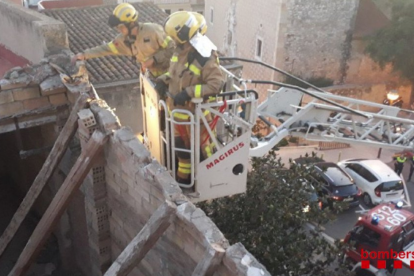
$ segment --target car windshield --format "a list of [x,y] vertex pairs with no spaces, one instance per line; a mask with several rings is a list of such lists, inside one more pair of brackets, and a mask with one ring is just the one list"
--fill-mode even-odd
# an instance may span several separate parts
[[403,188],[403,184],[401,180],[397,181],[393,181],[385,182],[383,184],[382,191],[400,190],[404,189]]
[[323,163],[317,165],[324,173],[327,176],[331,179],[333,184],[336,186],[341,186],[353,184],[353,182],[349,176],[339,167],[336,164],[332,163]]
[[339,194],[337,195],[346,194],[352,194],[357,193],[357,189],[356,185],[352,184],[351,185],[333,186],[333,190],[334,194]]

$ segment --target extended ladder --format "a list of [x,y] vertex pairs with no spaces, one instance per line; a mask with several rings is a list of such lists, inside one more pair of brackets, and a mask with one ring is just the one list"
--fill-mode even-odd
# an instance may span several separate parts
[[414,120],[411,119],[413,112],[408,110],[403,110],[399,108],[332,94],[313,91],[311,93],[324,99],[346,106],[347,110],[314,98],[308,103],[304,103],[304,90],[300,88],[295,89],[283,87],[276,91],[270,91],[267,100],[260,105],[257,111],[259,115],[272,118],[277,123],[273,132],[261,140],[256,140],[256,147],[251,149],[251,156],[261,156],[265,154],[281,140],[288,135],[303,137],[308,140],[327,141],[367,145],[393,149],[413,149],[414,129]]

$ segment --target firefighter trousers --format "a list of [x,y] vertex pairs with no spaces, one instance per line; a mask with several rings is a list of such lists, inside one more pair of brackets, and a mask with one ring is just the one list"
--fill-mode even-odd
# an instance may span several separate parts
[[403,162],[395,162],[394,167],[395,165],[395,172],[399,175],[401,174],[403,170],[404,164]]

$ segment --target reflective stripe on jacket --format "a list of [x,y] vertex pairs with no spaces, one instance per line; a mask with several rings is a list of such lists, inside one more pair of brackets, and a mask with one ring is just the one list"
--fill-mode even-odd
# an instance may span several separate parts
[[[215,96],[220,92],[224,84],[224,78],[219,66],[218,57],[215,51],[212,51],[211,57],[205,58],[198,54],[190,44],[185,44],[184,49],[177,47],[171,59],[169,71],[158,78],[162,80],[168,85],[170,94],[174,96],[181,92],[184,88],[190,97],[195,98],[201,98],[207,96]],[[173,110],[175,108],[186,109],[194,113],[194,106],[192,103],[188,103],[184,106],[173,107],[173,99],[167,97],[167,103],[169,110]]]
[[402,157],[398,156],[396,159],[398,163],[404,163],[405,162],[407,158],[406,157]]
[[112,55],[135,56],[138,62],[144,62],[152,58],[154,59],[154,65],[148,70],[165,73],[168,69],[171,57],[173,53],[175,44],[171,38],[167,36],[160,25],[153,23],[139,23],[138,27],[139,31],[137,37],[130,47],[125,43],[126,37],[120,34],[112,41],[104,45],[97,46],[93,48],[87,49],[84,52],[86,60],[87,59]]

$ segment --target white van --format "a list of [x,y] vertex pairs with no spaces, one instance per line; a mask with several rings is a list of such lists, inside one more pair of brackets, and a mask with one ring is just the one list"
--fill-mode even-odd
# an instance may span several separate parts
[[404,188],[402,179],[388,165],[377,159],[350,159],[344,160],[337,164],[343,169],[354,179],[355,183],[362,191],[363,202],[368,206],[376,205],[385,202],[396,202],[404,199]]

